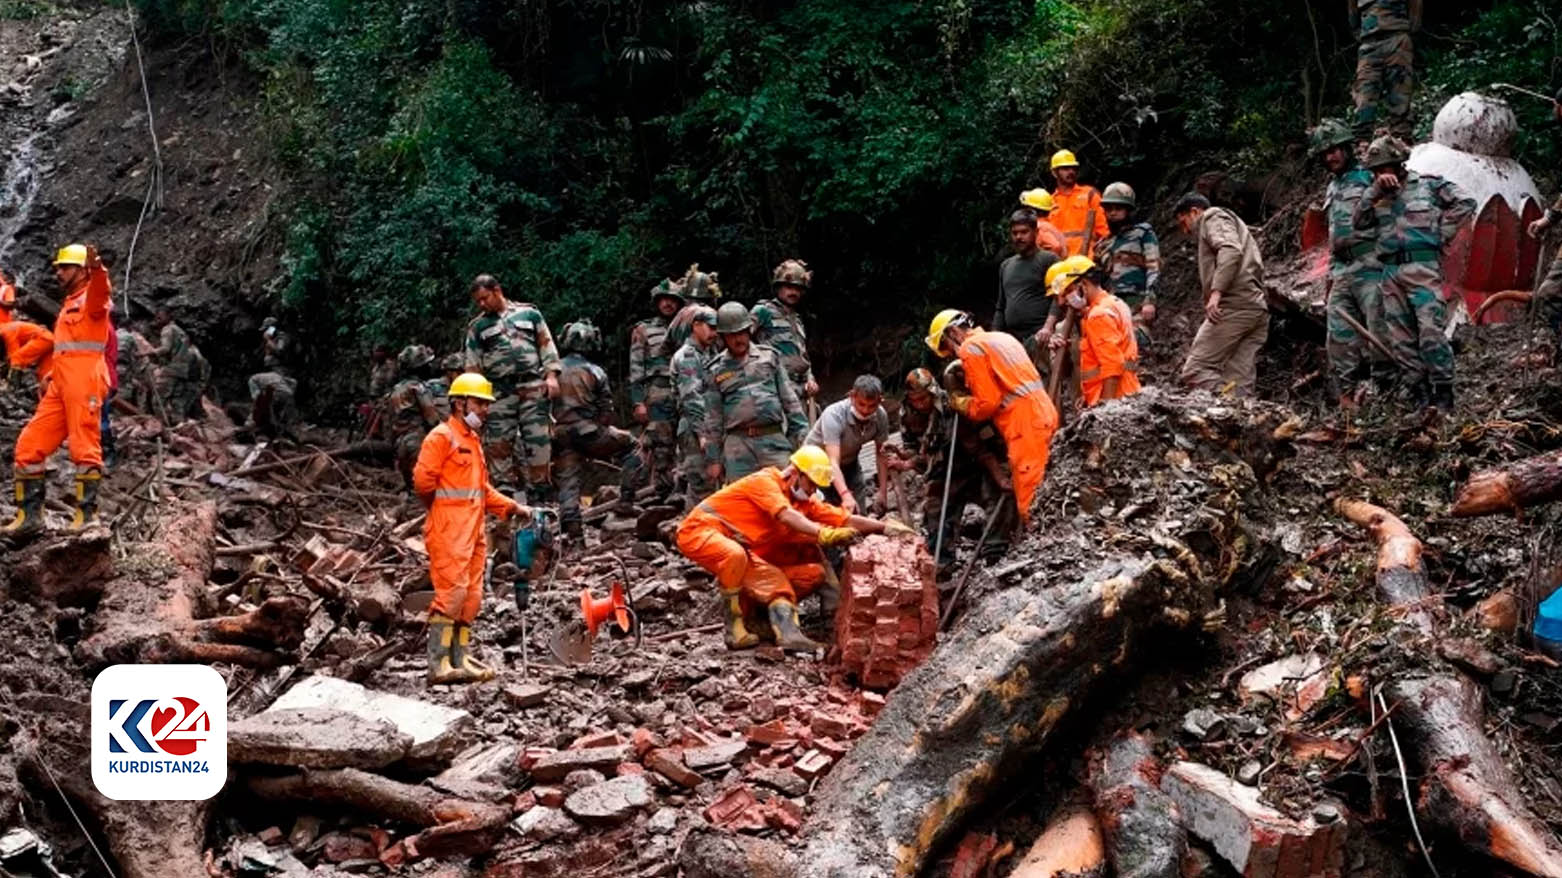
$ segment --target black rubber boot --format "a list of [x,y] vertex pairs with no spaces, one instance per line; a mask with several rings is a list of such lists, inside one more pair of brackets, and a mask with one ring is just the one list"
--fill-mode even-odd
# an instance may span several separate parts
[[455,645],[453,620],[441,614],[435,613],[430,615],[427,651],[428,662],[427,683],[433,685],[457,683],[466,681],[466,675],[456,666],[454,653]]
[[102,475],[97,469],[76,473],[75,482],[75,511],[69,529],[73,531],[79,531],[97,522],[98,516],[98,498]]
[[783,649],[802,652],[813,652],[823,648],[822,644],[806,636],[801,630],[796,604],[783,599],[772,601],[768,606],[768,613],[771,625],[775,633],[776,645]]
[[758,645],[759,637],[748,630],[744,618],[740,593],[735,591],[721,593],[724,616],[724,639],[728,650],[738,650],[751,648]]
[[35,476],[18,476],[15,480],[15,500],[18,508],[15,517],[3,529],[6,537],[14,541],[29,538],[43,532],[45,528],[44,516],[45,488],[45,478],[42,474]]

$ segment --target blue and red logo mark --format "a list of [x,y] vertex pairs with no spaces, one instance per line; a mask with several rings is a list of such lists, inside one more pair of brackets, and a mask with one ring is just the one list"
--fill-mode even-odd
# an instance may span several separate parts
[[137,700],[111,699],[109,703],[109,752],[191,756],[211,732],[210,716],[196,700],[185,697]]

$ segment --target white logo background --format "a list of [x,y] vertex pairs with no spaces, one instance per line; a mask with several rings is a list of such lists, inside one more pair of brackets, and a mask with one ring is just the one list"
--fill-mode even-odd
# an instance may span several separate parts
[[[103,669],[94,680],[91,698],[91,771],[98,792],[113,800],[205,800],[220,792],[227,779],[226,681],[216,670],[206,665],[121,664]],[[152,698],[160,703],[147,712],[134,727],[151,742],[150,724],[156,709],[171,708],[175,716],[162,731],[163,741],[202,739],[189,757],[140,752],[126,736],[122,724],[137,702]],[[193,699],[204,713],[185,713],[176,697]],[[163,771],[123,771],[125,762],[136,762],[144,769],[161,762]],[[205,771],[167,771],[175,762],[184,767],[204,767]],[[117,714],[111,716],[110,701],[126,700]],[[110,739],[118,740],[125,753],[110,753]],[[114,771],[111,762],[122,768]]]

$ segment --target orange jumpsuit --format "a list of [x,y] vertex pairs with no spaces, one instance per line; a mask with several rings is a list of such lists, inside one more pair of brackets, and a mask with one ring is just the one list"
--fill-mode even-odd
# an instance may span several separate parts
[[413,490],[420,498],[433,495],[423,533],[430,564],[430,576],[436,595],[429,612],[445,615],[460,624],[471,624],[481,607],[487,546],[484,524],[484,512],[498,516],[508,516],[519,505],[496,490],[489,482],[480,436],[453,413],[449,419],[433,428],[423,440],[413,472]]
[[9,366],[14,369],[36,368],[36,374],[40,381],[49,374],[52,367],[53,336],[46,328],[34,323],[14,320],[0,325],[0,338],[7,352]]
[[1119,380],[1117,398],[1138,392],[1142,388],[1137,378],[1138,352],[1132,313],[1126,303],[1109,293],[1101,293],[1098,299],[1087,307],[1081,327],[1080,350],[1080,381],[1085,404],[1090,407],[1101,401],[1104,383],[1115,376]]
[[14,320],[14,314],[16,295],[16,290],[13,284],[6,279],[3,274],[0,274],[0,324],[8,323]]
[[1044,477],[1050,449],[1050,441],[1058,425],[1058,414],[1029,356],[1020,342],[1006,333],[976,329],[968,335],[957,350],[971,397],[965,415],[976,421],[993,420],[1006,443],[1017,507],[1023,521],[1028,522],[1032,499]]
[[745,610],[754,604],[767,605],[779,599],[794,603],[812,593],[825,578],[816,542],[779,521],[780,514],[790,507],[814,522],[831,526],[843,526],[850,516],[845,510],[813,498],[800,501],[792,498],[778,467],[768,467],[734,481],[703,500],[679,524],[676,543],[681,553],[715,576],[722,591],[740,591]]
[[1064,258],[1068,255],[1065,236],[1055,225],[1045,218],[1037,218],[1037,236],[1036,241],[1038,248],[1052,252],[1060,258]]
[[1065,191],[1060,188],[1053,191],[1055,207],[1047,219],[1063,233],[1066,240],[1068,255],[1091,255],[1095,244],[1109,236],[1110,232],[1104,209],[1101,204],[1099,192],[1092,186],[1077,184]]
[[54,330],[53,363],[49,382],[33,416],[17,439],[13,457],[16,474],[43,475],[47,458],[68,438],[71,459],[79,470],[101,470],[102,454],[100,431],[102,409],[109,382],[104,356],[110,332],[111,287],[106,268],[89,268],[87,281],[69,294],[62,303]]

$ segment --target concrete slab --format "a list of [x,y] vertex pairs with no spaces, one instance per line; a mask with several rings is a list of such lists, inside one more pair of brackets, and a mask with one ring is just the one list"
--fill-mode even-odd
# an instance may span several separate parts
[[401,732],[413,738],[406,759],[418,764],[446,764],[469,743],[476,724],[473,717],[466,711],[374,690],[337,678],[317,675],[305,679],[282,695],[267,712],[303,708],[326,708],[390,722]]
[[411,736],[403,733],[392,722],[335,709],[314,707],[310,708],[274,709],[234,722],[228,729],[228,756],[234,762],[321,769],[350,767],[371,770],[382,768],[406,757],[413,743]]

